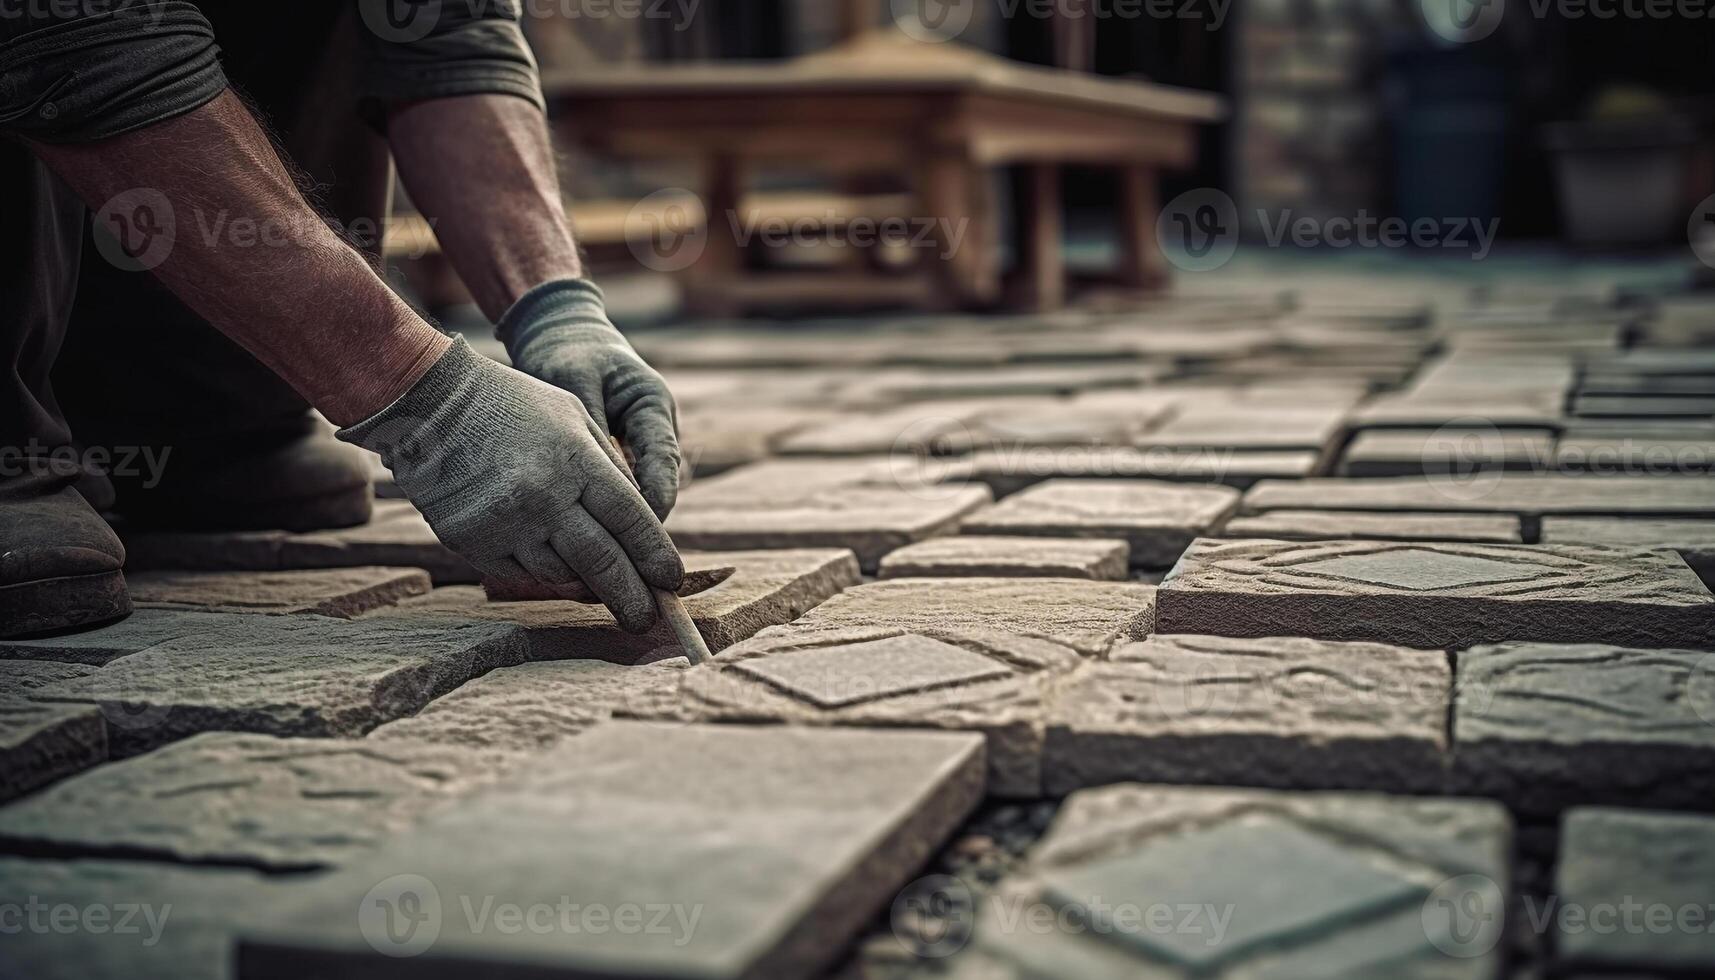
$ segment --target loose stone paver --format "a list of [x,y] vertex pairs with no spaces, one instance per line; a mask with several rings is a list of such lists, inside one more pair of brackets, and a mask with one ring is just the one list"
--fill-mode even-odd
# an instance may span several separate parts
[[1182,784],[1220,784],[1303,789],[1360,789],[1411,792],[1440,792],[1446,784],[1446,718],[1450,701],[1451,667],[1444,651],[1284,637],[1254,639],[1164,634],[1115,650],[1108,663],[1091,664],[1057,685],[1051,708],[1043,767],[1048,795],[1062,795],[1079,788],[1129,780]]
[[101,762],[107,757],[106,727],[99,711],[91,707],[37,702],[29,699],[30,693],[42,687],[85,676],[96,668],[83,665],[53,662],[15,661],[7,663],[0,673],[0,802],[11,800],[55,780]]
[[1554,894],[1565,908],[1580,910],[1580,919],[1557,917],[1556,955],[1565,970],[1636,975],[1708,976],[1715,973],[1715,931],[1709,927],[1715,916],[1715,817],[1624,809],[1578,808],[1565,815]]
[[127,588],[135,606],[217,612],[306,613],[345,618],[430,591],[430,575],[422,569],[367,567],[260,572],[140,572],[127,575]]
[[1676,554],[1594,546],[1499,546],[1453,543],[1355,541],[1329,542],[1201,539],[1193,545],[1160,586],[1157,598],[1158,631],[1244,636],[1288,635],[1383,642],[1412,647],[1459,647],[1510,640],[1554,641],[1572,639],[1650,647],[1715,646],[1715,598]]
[[1323,453],[1343,437],[1347,407],[1336,404],[1326,406],[1290,407],[1277,405],[1257,406],[1196,406],[1183,411],[1158,428],[1140,438],[1139,445],[1184,450],[1301,450]]
[[263,616],[172,612],[174,632],[85,676],[45,685],[29,694],[35,700],[97,705],[107,722],[111,752],[127,756],[201,731],[222,730],[313,736],[360,735],[381,722],[415,712],[435,697],[497,666],[521,662],[526,652],[522,631],[510,625],[452,620],[428,624],[383,620],[349,621],[316,616]]
[[1069,647],[1038,639],[995,632],[959,636],[954,643],[880,627],[819,630],[790,626],[771,629],[719,655],[706,667],[679,673],[676,685],[637,688],[638,695],[617,710],[626,717],[685,722],[774,722],[791,724],[937,728],[981,732],[987,739],[990,795],[1032,798],[1041,795],[1044,693],[1052,677],[1081,663],[1081,657]]
[[1547,475],[1499,472],[1466,480],[1411,477],[1360,479],[1311,479],[1291,482],[1271,480],[1259,482],[1246,493],[1242,511],[1250,513],[1281,509],[1382,511],[1510,512],[1525,515],[1610,515],[1684,517],[1715,517],[1715,496],[1707,479],[1696,476],[1621,476]]
[[1141,584],[1062,579],[967,578],[907,578],[870,583],[847,589],[797,620],[792,626],[806,630],[859,627],[891,628],[956,643],[960,637],[1001,633],[1046,640],[1071,647],[1086,657],[1102,657],[1115,642],[1143,638],[1154,629],[1154,587]]
[[[412,971],[643,975],[659,977],[809,977],[836,961],[848,940],[883,907],[979,801],[983,776],[983,739],[971,734],[740,726],[670,726],[611,721],[544,755],[528,772],[428,819],[367,859],[311,884],[241,942],[236,973],[245,980],[381,968],[402,952],[419,953],[410,962]],[[460,900],[479,905],[490,896],[495,907],[604,908],[620,923],[620,909],[640,909],[632,928],[500,930],[462,913]],[[437,930],[413,947],[390,942],[380,922],[352,913],[379,883],[392,882],[388,894],[441,910]]]
[[1334,540],[1345,539],[1451,541],[1509,544],[1524,543],[1519,518],[1508,515],[1419,513],[1376,514],[1350,511],[1272,510],[1260,515],[1233,517],[1222,528],[1222,536],[1238,538],[1264,538],[1288,540]]
[[1046,480],[1061,478],[1183,481],[1190,483],[1218,483],[1244,490],[1261,480],[1296,479],[1314,474],[1320,454],[1309,451],[1263,451],[1185,450],[1104,446],[1063,446],[995,449],[973,452],[956,476],[989,486],[997,497],[1005,497]]
[[1431,430],[1371,430],[1358,433],[1342,453],[1338,473],[1352,477],[1380,477],[1501,470],[1547,471],[1554,459],[1555,432],[1548,429],[1503,430],[1492,428],[1463,429],[1444,428]]
[[1556,543],[1622,545],[1639,548],[1666,548],[1676,551],[1707,585],[1715,582],[1715,520],[1628,519],[1562,517],[1546,517],[1541,522],[1540,539],[1543,543]]
[[1060,537],[1122,538],[1131,544],[1130,562],[1135,567],[1158,568],[1169,567],[1192,541],[1230,514],[1240,499],[1239,491],[1223,486],[1196,486],[1150,481],[1082,480],[1055,480],[1035,486],[967,517],[960,528],[966,533]]
[[[1504,950],[1497,948],[1509,886],[1510,825],[1501,807],[1472,800],[1424,800],[1363,794],[1244,791],[1121,784],[1071,795],[1022,873],[1006,881],[986,902],[969,949],[955,961],[956,977],[1231,978],[1263,976],[1369,976],[1397,978],[1486,978],[1498,975]],[[1452,894],[1466,918],[1454,921],[1438,896]]]
[[488,782],[496,774],[490,760],[470,749],[393,740],[385,743],[348,739],[286,739],[257,735],[207,733],[138,757],[96,768],[0,810],[0,849],[16,854],[131,857],[288,870],[337,865],[390,838],[437,807]]
[[226,980],[231,976],[232,944],[243,922],[265,920],[280,897],[294,887],[246,869],[182,868],[153,862],[24,860],[0,857],[0,876],[9,901],[35,899],[36,910],[19,908],[20,918],[0,945],[0,977],[34,980]]
[[1455,785],[1457,790],[1500,798],[1522,813],[1548,817],[1568,806],[1587,803],[1683,809],[1715,809],[1715,655],[1688,650],[1638,650],[1590,644],[1562,645],[1517,643],[1478,648],[1459,654],[1453,727]]
[[935,539],[907,546],[882,558],[878,578],[979,576],[984,577],[1047,577],[1119,580],[1126,578],[1130,547],[1124,539],[1091,539],[977,535],[973,534]]
[[[790,549],[776,551],[684,552],[688,569],[732,566],[738,570],[716,587],[684,599],[685,607],[712,651],[719,651],[765,627],[788,622],[861,579],[853,553],[834,549]],[[605,606],[557,600],[491,603],[480,587],[457,586],[437,589],[429,594],[374,612],[367,618],[431,624],[446,620],[515,624],[523,629],[531,660],[598,659],[620,664],[635,664],[686,656],[665,623],[658,623],[647,634],[635,635],[623,631]]]

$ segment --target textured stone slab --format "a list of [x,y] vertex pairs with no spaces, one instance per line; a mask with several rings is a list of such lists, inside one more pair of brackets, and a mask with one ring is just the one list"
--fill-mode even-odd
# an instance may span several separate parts
[[55,780],[101,762],[107,757],[106,727],[99,711],[91,707],[30,701],[29,693],[41,687],[85,676],[96,668],[83,665],[53,662],[13,661],[0,670],[0,802],[11,800]]
[[973,534],[1030,535],[1050,537],[1124,538],[1131,546],[1130,562],[1135,567],[1158,568],[1170,566],[1194,539],[1205,533],[1232,512],[1241,494],[1225,486],[1196,486],[1152,481],[1054,480],[1035,486],[965,518],[961,530]]
[[1551,815],[1568,806],[1587,803],[1683,809],[1715,809],[1715,655],[1683,650],[1637,650],[1595,645],[1506,644],[1469,650],[1459,655],[1457,693],[1453,720],[1455,785],[1462,791],[1501,798],[1524,814]]
[[[368,859],[314,883],[240,944],[237,973],[246,980],[380,969],[404,952],[415,953],[409,969],[426,974],[519,973],[566,976],[619,975],[663,977],[810,977],[837,960],[847,941],[879,912],[981,798],[983,740],[972,734],[741,726],[669,726],[612,721],[550,752],[530,771],[430,819]],[[464,913],[492,896],[493,907],[606,909],[612,927],[504,930]],[[439,911],[427,932],[390,938],[352,910],[381,883],[392,881],[390,894]],[[617,910],[639,907],[632,921]]]
[[1708,419],[1715,415],[1715,397],[1682,396],[1678,397],[1658,395],[1647,396],[1582,394],[1573,400],[1572,414],[1585,418],[1675,418]]
[[[852,552],[832,549],[799,549],[772,551],[684,553],[688,569],[731,566],[737,570],[721,584],[684,600],[685,607],[712,651],[718,651],[769,626],[788,622],[861,579]],[[604,606],[563,601],[489,602],[480,588],[455,585],[371,614],[374,619],[424,623],[482,620],[518,625],[524,630],[530,660],[598,659],[621,664],[633,664],[685,656],[664,622],[639,636],[624,632]]]
[[1139,440],[1141,446],[1179,449],[1254,450],[1302,450],[1322,453],[1340,440],[1345,430],[1346,407],[1338,404],[1292,408],[1274,404],[1253,406],[1196,406],[1187,409]]
[[1450,698],[1451,670],[1446,653],[1381,645],[1278,637],[1255,639],[1162,634],[1114,651],[1110,663],[1091,664],[1058,684],[1051,707],[1043,767],[1047,795],[1058,796],[1083,787],[1130,780],[1176,784],[1220,784],[1303,789],[1356,789],[1434,793],[1444,789],[1447,767],[1445,725]]
[[525,640],[516,626],[451,620],[428,625],[384,620],[349,621],[315,616],[262,616],[171,612],[164,615],[178,618],[170,635],[82,677],[43,686],[30,694],[34,700],[96,704],[107,721],[111,751],[125,756],[202,731],[221,730],[312,736],[359,735],[380,723],[416,711],[433,698],[497,666],[521,662]]
[[150,862],[20,860],[0,857],[0,878],[9,901],[35,898],[39,911],[33,928],[27,910],[20,909],[19,928],[9,931],[0,945],[0,977],[17,980],[225,980],[230,976],[231,946],[243,922],[263,920],[290,887],[249,870],[177,867]]
[[1385,511],[1509,512],[1524,515],[1607,515],[1715,517],[1715,493],[1709,480],[1694,476],[1617,476],[1543,475],[1501,472],[1467,481],[1438,480],[1421,477],[1362,479],[1312,479],[1290,482],[1268,480],[1257,483],[1247,493],[1242,506],[1246,513],[1283,509]]
[[1502,470],[1546,471],[1553,463],[1555,434],[1551,429],[1501,430],[1493,427],[1469,429],[1442,428],[1434,429],[1369,430],[1358,433],[1341,455],[1338,473],[1352,477],[1381,477]]
[[288,870],[337,865],[386,840],[438,806],[491,780],[495,769],[479,754],[449,746],[345,739],[291,739],[209,732],[142,756],[102,766],[0,810],[0,848],[12,853],[134,857]]
[[1030,447],[983,450],[972,454],[959,476],[988,486],[1001,498],[1047,480],[1060,478],[1173,480],[1194,483],[1218,483],[1243,489],[1263,480],[1292,480],[1310,476],[1317,469],[1319,453],[1308,451],[1258,451],[1194,450],[1101,446],[1067,446],[1059,447]]
[[1682,561],[1670,553],[1590,546],[1509,546],[1423,542],[1285,542],[1262,539],[1195,542],[1158,591],[1158,631],[1245,636],[1290,635],[1383,642],[1415,647],[1459,647],[1510,640],[1584,640],[1642,646],[1715,646],[1715,598]]
[[1497,377],[1490,385],[1460,389],[1426,389],[1422,391],[1379,396],[1354,412],[1351,419],[1352,427],[1360,429],[1383,427],[1435,430],[1447,425],[1510,428],[1558,429],[1562,424],[1562,391],[1552,387],[1536,390],[1519,390],[1520,379]]
[[678,415],[680,447],[694,477],[711,476],[771,455],[783,439],[796,432],[831,421],[834,413],[796,406],[722,404],[695,410],[682,408]]
[[1119,580],[1126,578],[1130,547],[1124,539],[1091,539],[977,535],[972,534],[934,539],[905,547],[882,558],[878,574],[881,579],[905,577],[1047,577]]
[[1637,475],[1671,477],[1705,473],[1715,466],[1715,432],[1701,425],[1695,434],[1647,430],[1641,427],[1605,432],[1586,429],[1567,432],[1556,444],[1554,467],[1560,471],[1604,476]]
[[1542,520],[1540,535],[1542,543],[1556,543],[1623,545],[1636,548],[1667,548],[1676,551],[1707,585],[1715,582],[1715,520],[1652,520],[1566,517],[1549,517]]
[[1583,921],[1560,919],[1555,944],[1557,958],[1565,969],[1684,976],[1715,976],[1715,933],[1710,927],[1715,901],[1715,817],[1620,809],[1580,808],[1569,811],[1563,824],[1555,893],[1563,905],[1583,910]]
[[1154,628],[1154,587],[1140,584],[1061,579],[970,578],[924,579],[911,578],[870,583],[847,589],[796,621],[794,627],[809,629],[884,627],[954,642],[961,636],[1001,633],[1052,641],[1069,646],[1086,656],[1102,657],[1114,642],[1142,638]]
[[140,572],[127,575],[127,588],[136,607],[223,612],[306,613],[345,618],[430,591],[430,574],[418,568],[365,567],[261,572]]
[[708,667],[680,672],[675,685],[650,687],[617,710],[626,717],[685,722],[769,722],[805,725],[930,728],[981,732],[988,742],[989,792],[993,795],[1033,798],[1041,794],[1044,692],[1052,677],[1082,662],[1075,650],[1052,642],[997,632],[963,635],[952,643],[878,626],[820,630],[791,626],[771,629],[719,655]]
[[1260,515],[1235,517],[1227,521],[1222,530],[1223,536],[1239,538],[1265,538],[1287,540],[1329,540],[1352,539],[1437,541],[1458,541],[1505,544],[1524,543],[1519,519],[1510,515],[1415,513],[1376,514],[1350,511],[1274,510]]
[[[985,904],[970,947],[955,963],[955,976],[1005,978],[1072,976],[1095,980],[1278,977],[1490,978],[1502,964],[1501,923],[1509,890],[1510,826],[1504,810],[1490,803],[1338,793],[1289,793],[1121,784],[1071,795],[1022,873],[1009,878]],[[1459,901],[1464,919],[1452,920],[1441,898]]]

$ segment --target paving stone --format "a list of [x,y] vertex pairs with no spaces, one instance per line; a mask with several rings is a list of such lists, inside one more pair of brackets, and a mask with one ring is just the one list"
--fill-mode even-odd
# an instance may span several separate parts
[[1638,548],[1668,548],[1676,551],[1708,586],[1715,582],[1715,520],[1646,520],[1568,517],[1546,517],[1541,522],[1540,539],[1543,543],[1603,544],[1622,545]]
[[1582,920],[1557,918],[1556,955],[1564,969],[1692,976],[1715,975],[1715,933],[1710,927],[1715,901],[1715,818],[1625,809],[1577,808],[1566,814],[1554,893],[1565,908],[1582,910]]
[[34,924],[27,909],[20,909],[21,919],[0,944],[0,976],[12,980],[226,980],[230,975],[231,947],[242,922],[266,918],[275,902],[292,888],[250,870],[176,867],[150,862],[90,861],[43,861],[0,858],[0,874],[8,899],[34,897],[39,907]]
[[1399,513],[1379,514],[1345,511],[1273,510],[1260,515],[1235,517],[1228,520],[1222,530],[1223,536],[1239,538],[1265,538],[1289,540],[1326,540],[1351,539],[1442,541],[1460,541],[1511,544],[1524,543],[1518,518],[1508,515],[1421,513]]
[[807,725],[932,728],[981,732],[987,739],[990,795],[1030,798],[1041,796],[1044,692],[1050,678],[1082,662],[1077,652],[1054,642],[996,632],[964,634],[951,643],[889,628],[812,629],[790,626],[773,628],[718,655],[708,667],[680,672],[674,685],[636,689],[637,695],[618,710],[625,717],[684,722],[765,722]]
[[129,857],[286,870],[339,865],[393,836],[439,806],[488,783],[496,773],[490,759],[462,748],[394,740],[383,743],[350,739],[286,739],[260,735],[206,733],[136,758],[104,765],[0,810],[0,848],[12,854],[96,857]]
[[[1408,978],[1487,978],[1499,975],[1504,950],[1497,948],[1509,885],[1510,827],[1504,810],[1490,803],[1339,793],[1291,793],[1121,784],[1071,795],[1022,872],[1005,882],[985,903],[969,950],[954,962],[959,977],[1209,978],[1334,976]],[[1474,918],[1450,920],[1442,895],[1462,901],[1456,911]]]
[[710,476],[773,455],[782,440],[792,434],[830,421],[836,413],[795,406],[751,405],[722,404],[716,407],[693,410],[681,409],[678,416],[680,447],[694,477]]
[[1476,648],[1459,654],[1453,727],[1455,788],[1504,800],[1521,813],[1550,817],[1565,807],[1584,803],[1704,810],[1715,808],[1715,655],[1683,650],[1639,650],[1591,644],[1563,645],[1518,643]]
[[1294,408],[1271,405],[1264,407],[1194,406],[1176,415],[1166,423],[1140,438],[1139,446],[1185,450],[1207,449],[1256,450],[1303,450],[1323,453],[1344,438],[1346,406],[1337,404]]
[[199,615],[179,610],[145,609],[136,611],[124,619],[96,629],[50,637],[42,637],[19,640],[0,640],[0,660],[56,661],[75,664],[100,665],[163,643],[197,635],[210,628],[227,631],[227,635],[236,635],[252,620],[229,615],[215,624]]
[[127,576],[127,588],[136,607],[222,612],[307,613],[344,618],[430,591],[430,575],[422,569],[367,567],[257,572],[136,572]]
[[996,632],[1052,641],[1073,648],[1086,657],[1102,657],[1115,642],[1143,638],[1154,629],[1154,587],[1140,584],[1061,579],[971,578],[906,578],[870,583],[847,589],[794,622],[794,629],[872,627],[891,628],[956,643],[963,636],[980,636]]
[[1341,455],[1338,472],[1345,477],[1379,477],[1503,470],[1547,471],[1554,458],[1554,431],[1546,429],[1462,429],[1444,428],[1432,430],[1410,429],[1369,430],[1358,433]]
[[973,534],[934,539],[905,547],[882,558],[878,574],[881,579],[905,577],[1044,577],[1122,580],[1126,577],[1130,547],[1124,539],[1091,539],[977,535]]
[[1485,387],[1463,389],[1441,388],[1379,396],[1352,413],[1349,424],[1355,429],[1388,428],[1435,430],[1444,426],[1493,428],[1560,429],[1564,423],[1562,408],[1563,388],[1552,387],[1537,391],[1529,390],[1521,379],[1501,377]]
[[1005,497],[1047,480],[1061,478],[1106,479],[1148,479],[1221,484],[1243,489],[1263,480],[1291,480],[1310,476],[1318,466],[1319,454],[1311,451],[1275,451],[1183,450],[1106,446],[1036,446],[981,450],[970,455],[966,464],[951,475],[990,487],[997,497]]
[[1352,479],[1267,480],[1258,483],[1246,493],[1242,511],[1249,513],[1281,509],[1306,509],[1380,511],[1510,512],[1525,515],[1612,515],[1682,517],[1715,517],[1715,492],[1706,478],[1689,476],[1617,476],[1545,475],[1503,472],[1481,475],[1472,481],[1442,480],[1419,477]]
[[0,802],[14,799],[55,780],[101,762],[107,757],[106,729],[100,712],[91,707],[43,703],[30,700],[29,693],[39,688],[86,675],[96,669],[85,665],[34,661],[12,661],[0,675]]
[[[764,627],[790,622],[841,590],[859,583],[861,576],[852,552],[835,549],[791,549],[774,551],[684,552],[688,570],[727,566],[737,570],[718,586],[684,599],[684,606],[712,651],[718,651],[752,635]],[[666,623],[658,623],[644,635],[627,634],[604,606],[557,600],[491,603],[480,587],[453,585],[372,613],[371,619],[419,623],[486,621],[516,625],[523,630],[530,660],[595,659],[632,665],[685,656]]]
[[1108,663],[1090,664],[1055,687],[1043,765],[1047,795],[1058,796],[1083,787],[1130,780],[1179,784],[1220,784],[1303,789],[1358,789],[1434,793],[1444,789],[1446,778],[1446,719],[1450,700],[1451,670],[1446,653],[1381,645],[1280,637],[1241,639],[1214,636],[1158,635],[1114,651]]
[[[808,977],[820,974],[979,802],[983,777],[983,739],[971,734],[742,726],[668,726],[611,721],[548,753],[527,773],[431,818],[372,857],[316,882],[240,943],[236,973],[247,980],[381,969],[407,951],[412,972],[679,977]],[[500,929],[463,911],[493,897],[492,907],[642,909],[629,929],[615,911],[612,928]],[[434,927],[400,945],[353,909],[381,883],[392,882],[390,893],[426,903]]]
[[349,621],[316,616],[259,616],[161,611],[173,620],[153,641],[85,676],[46,685],[30,693],[32,700],[95,704],[107,721],[110,748],[115,756],[131,755],[201,731],[223,730],[309,736],[357,736],[382,722],[415,712],[435,697],[495,667],[520,662],[526,653],[523,632],[511,625],[447,619],[429,625],[382,619]]
[[1688,425],[1650,421],[1628,423],[1623,426],[1603,427],[1585,425],[1570,429],[1557,442],[1554,463],[1558,470],[1606,476],[1636,474],[1673,477],[1706,472],[1715,464],[1715,428],[1702,424]]
[[1130,563],[1136,567],[1157,568],[1170,566],[1193,540],[1223,520],[1236,506],[1241,494],[1229,486],[1197,486],[1151,481],[1083,480],[1053,480],[1025,490],[966,518],[961,527],[966,533],[1063,537],[1123,538],[1131,545]]
[[1574,399],[1571,410],[1573,415],[1585,418],[1679,418],[1708,419],[1715,415],[1715,397],[1684,397],[1582,394]]
[[1461,647],[1509,640],[1610,642],[1645,647],[1715,646],[1715,598],[1676,554],[1595,546],[1508,546],[1453,543],[1353,541],[1287,542],[1259,539],[1197,540],[1161,585],[1157,595],[1158,631],[1245,636],[1293,635],[1380,642],[1416,647]]
[[943,455],[967,451],[973,443],[968,421],[979,409],[980,404],[962,399],[948,402],[932,401],[911,403],[886,410],[840,416],[783,439],[778,448],[783,455],[834,456],[880,454],[899,452]]

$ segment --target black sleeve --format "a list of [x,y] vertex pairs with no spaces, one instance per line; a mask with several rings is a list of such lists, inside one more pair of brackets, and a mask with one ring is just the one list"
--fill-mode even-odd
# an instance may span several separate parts
[[29,3],[18,5],[16,16],[0,18],[0,131],[48,143],[88,142],[116,136],[190,112],[217,97],[227,86],[211,27],[194,4],[177,0],[129,0],[103,3]]
[[370,52],[370,68],[363,102],[365,116],[382,126],[390,107],[406,102],[473,94],[511,94],[544,107],[537,65],[522,32],[520,0],[359,0]]

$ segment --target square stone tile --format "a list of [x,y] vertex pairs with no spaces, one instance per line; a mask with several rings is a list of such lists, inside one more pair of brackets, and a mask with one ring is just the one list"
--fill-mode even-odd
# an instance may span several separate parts
[[1151,481],[1087,480],[1052,480],[1018,493],[966,518],[960,528],[966,533],[1058,537],[1120,538],[1130,542],[1132,566],[1158,568],[1170,566],[1194,539],[1206,532],[1233,511],[1241,494],[1225,486],[1197,486]]
[[1591,644],[1516,643],[1476,648],[1459,654],[1453,724],[1455,789],[1502,799],[1520,813],[1550,817],[1569,805],[1598,804],[1685,809],[1715,809],[1715,655],[1685,650],[1638,650]]
[[1715,582],[1715,520],[1679,519],[1628,519],[1561,517],[1546,517],[1541,521],[1540,538],[1543,543],[1599,544],[1653,549],[1664,548],[1676,551],[1708,586]]
[[1715,973],[1715,932],[1709,928],[1715,899],[1715,817],[1629,809],[1578,808],[1568,812],[1563,824],[1554,893],[1565,907],[1580,909],[1583,919],[1557,918],[1556,957],[1563,969],[1634,975],[1708,976]]
[[1453,543],[1353,541],[1325,542],[1202,539],[1195,543],[1159,587],[1158,631],[1245,636],[1293,635],[1390,643],[1403,646],[1456,648],[1509,640],[1609,642],[1640,646],[1715,646],[1715,598],[1676,554],[1592,546],[1508,546]]
[[[981,799],[983,747],[980,737],[959,733],[736,726],[674,726],[611,721],[545,754],[529,771],[431,817],[364,860],[310,883],[266,924],[245,936],[236,955],[236,975],[247,980],[381,969],[411,951],[411,971],[722,978],[815,976],[837,961],[849,940],[877,915]],[[496,907],[642,908],[641,928],[510,930],[478,927],[458,903],[492,895]],[[390,946],[351,910],[388,881],[445,910],[431,946]]]
[[1214,483],[1244,489],[1262,480],[1293,480],[1310,476],[1316,471],[1320,455],[1310,451],[1264,451],[1186,450],[1108,446],[1027,446],[980,450],[971,454],[964,466],[953,475],[989,486],[997,497],[1006,497],[1047,480],[1066,478],[1080,479],[1165,480],[1199,484]]
[[1247,492],[1241,509],[1246,513],[1285,509],[1349,510],[1389,512],[1495,512],[1525,515],[1592,515],[1666,517],[1715,517],[1715,496],[1702,476],[1632,476],[1544,475],[1501,472],[1465,480],[1412,477],[1361,479],[1312,479],[1296,481],[1261,480]]
[[[787,694],[821,708],[837,708],[893,696],[1008,676],[1012,672],[998,662],[926,636],[904,635],[850,643],[834,647],[809,647],[764,659],[742,660],[732,667],[738,672],[761,680]],[[855,665],[865,683],[850,684],[846,665]]]
[[0,671],[0,804],[54,781],[107,759],[106,727],[100,713],[94,707],[36,702],[29,699],[29,693],[42,687],[88,675],[96,668],[78,664],[31,661],[10,661]]
[[1237,639],[1227,637],[1160,634],[1114,651],[1110,663],[1091,664],[1058,683],[1053,693],[1043,767],[1047,794],[1057,796],[1085,787],[1129,780],[1176,784],[1216,784],[1305,789],[1357,789],[1432,793],[1444,790],[1447,766],[1446,719],[1450,702],[1451,667],[1444,651],[1285,637]]
[[1128,571],[1130,547],[1124,539],[1088,539],[977,535],[973,534],[933,539],[902,548],[882,558],[877,577],[884,579],[906,577],[1046,577],[1124,580]]
[[[737,570],[718,586],[684,599],[685,607],[711,650],[716,652],[767,627],[791,621],[838,592],[861,581],[852,552],[832,549],[790,549],[774,551],[684,552],[687,570],[732,566]],[[558,600],[491,603],[481,588],[466,585],[443,588],[371,614],[372,618],[430,625],[443,621],[485,621],[516,625],[524,631],[530,660],[597,659],[619,664],[636,664],[685,656],[664,622],[639,636],[623,631],[604,606]]]
[[1498,470],[1548,471],[1554,463],[1555,432],[1549,429],[1501,429],[1491,427],[1483,428],[1398,429],[1368,430],[1357,433],[1342,453],[1337,473],[1351,477],[1388,477],[1442,473],[1465,474]]
[[[1503,809],[1491,803],[1339,793],[1292,793],[1123,784],[1077,792],[1067,801],[1021,873],[1003,882],[983,905],[968,951],[955,960],[955,976],[1003,978],[1074,976],[1100,980],[1328,976],[1385,976],[1391,978],[1489,978],[1502,967],[1501,924],[1510,888],[1511,827]],[[1455,912],[1472,918],[1453,921],[1442,899],[1459,902]]]
[[1524,543],[1519,518],[1509,515],[1438,513],[1370,513],[1350,511],[1273,510],[1259,515],[1232,517],[1222,528],[1222,536],[1238,538],[1267,538],[1281,540],[1340,540],[1344,539],[1450,541],[1508,544]]
[[147,571],[128,574],[126,583],[135,607],[220,612],[250,612],[276,614],[305,613],[344,618],[428,592],[432,584],[428,572],[419,568],[366,567],[252,572],[219,572]]

